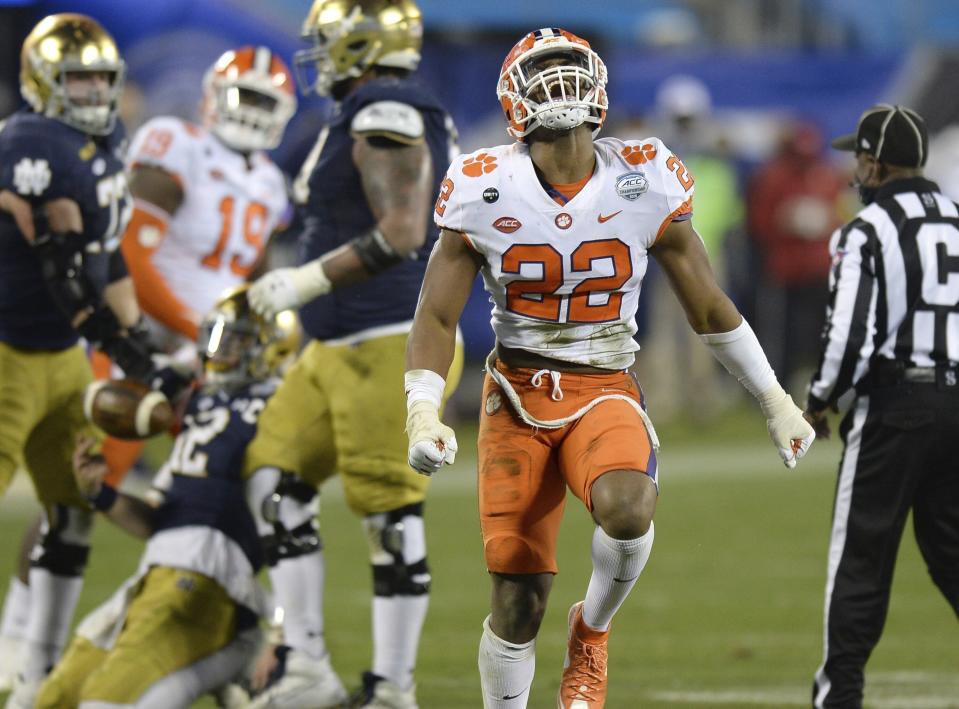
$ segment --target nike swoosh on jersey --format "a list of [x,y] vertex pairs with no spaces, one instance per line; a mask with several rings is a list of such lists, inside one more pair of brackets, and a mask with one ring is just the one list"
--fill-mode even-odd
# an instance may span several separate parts
[[627,583],[635,580],[638,579],[638,575],[635,576],[630,578],[623,579],[617,578],[614,577],[613,581],[619,583]]
[[624,210],[620,210],[605,216],[601,214],[598,215],[598,223],[604,223],[609,220],[620,214]]

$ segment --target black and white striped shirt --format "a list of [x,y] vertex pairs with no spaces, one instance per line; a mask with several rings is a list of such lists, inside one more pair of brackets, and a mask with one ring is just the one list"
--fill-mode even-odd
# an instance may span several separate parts
[[810,408],[830,406],[863,379],[878,358],[904,363],[908,367],[926,367],[959,362],[959,207],[940,193],[937,184],[923,178],[909,178],[887,183],[878,190],[875,202],[861,211],[855,219],[835,232],[831,239],[830,301],[824,330],[821,360],[810,389]]

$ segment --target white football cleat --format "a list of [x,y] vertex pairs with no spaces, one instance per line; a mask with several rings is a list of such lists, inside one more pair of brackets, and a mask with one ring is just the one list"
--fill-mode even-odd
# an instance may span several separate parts
[[254,697],[248,709],[331,709],[343,706],[348,697],[345,687],[332,667],[328,654],[321,659],[317,660],[301,652],[291,649],[286,654],[283,672],[279,679],[260,694]]

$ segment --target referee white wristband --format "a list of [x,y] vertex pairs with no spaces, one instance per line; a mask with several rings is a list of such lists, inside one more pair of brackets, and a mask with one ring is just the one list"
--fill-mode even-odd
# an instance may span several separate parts
[[747,321],[743,319],[740,325],[732,331],[721,333],[700,334],[700,338],[710,349],[713,355],[753,396],[762,401],[762,396],[778,385],[778,381],[759,342]]
[[419,401],[427,401],[434,405],[438,411],[441,404],[446,383],[443,377],[431,370],[425,369],[408,370],[404,375],[405,389],[407,396],[407,406],[408,412],[413,404]]

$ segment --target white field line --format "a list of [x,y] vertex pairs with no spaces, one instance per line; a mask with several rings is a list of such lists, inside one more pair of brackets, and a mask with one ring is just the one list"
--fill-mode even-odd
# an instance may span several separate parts
[[[813,448],[809,456],[815,456],[815,460],[801,462],[796,470],[786,470],[771,443],[767,444],[760,440],[751,440],[744,442],[732,442],[707,446],[674,445],[658,452],[659,479],[661,486],[668,487],[673,480],[679,482],[706,478],[732,480],[781,475],[796,475],[798,471],[809,477],[812,467],[820,474],[835,475],[841,448],[833,442],[821,448]],[[462,448],[454,466],[446,466],[433,476],[429,496],[458,496],[465,493],[476,494],[476,455],[471,446]],[[0,502],[0,515],[5,507],[35,496],[26,473],[17,474],[5,497],[6,503]],[[342,487],[335,475],[322,488],[323,495],[332,500],[343,499]],[[145,489],[146,481],[128,478],[123,490],[136,495]]]
[[[874,709],[959,709],[959,675],[918,671],[872,672],[866,671],[865,704]],[[749,705],[808,706],[811,687],[787,687],[767,688],[743,687],[714,690],[667,690],[651,692],[647,695],[656,701],[672,703],[702,704],[706,706],[727,705],[738,706]]]

